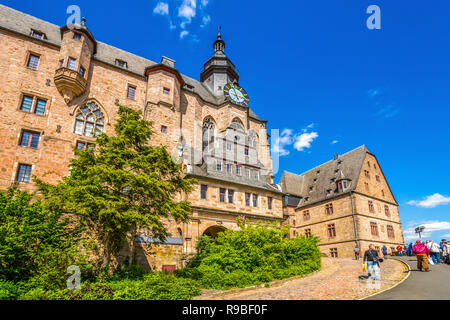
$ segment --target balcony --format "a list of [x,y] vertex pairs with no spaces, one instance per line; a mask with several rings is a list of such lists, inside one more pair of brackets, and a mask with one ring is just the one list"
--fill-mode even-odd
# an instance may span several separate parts
[[86,88],[87,80],[81,75],[76,71],[63,67],[56,70],[54,78],[55,85],[64,98],[64,99],[67,104],[71,102],[75,98],[79,96],[85,92]]

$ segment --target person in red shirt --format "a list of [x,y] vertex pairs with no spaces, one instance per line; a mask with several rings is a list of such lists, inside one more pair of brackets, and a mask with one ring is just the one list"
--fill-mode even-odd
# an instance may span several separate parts
[[418,239],[412,249],[413,253],[416,255],[417,261],[417,267],[419,271],[422,271],[423,268],[426,272],[429,272],[428,257],[430,256],[430,252],[426,245],[425,245],[419,241]]
[[400,245],[396,247],[397,251],[399,256],[403,256],[403,247]]

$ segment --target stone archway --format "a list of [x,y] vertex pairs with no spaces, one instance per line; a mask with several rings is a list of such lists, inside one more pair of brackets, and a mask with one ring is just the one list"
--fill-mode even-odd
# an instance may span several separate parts
[[217,238],[217,237],[219,233],[224,231],[228,229],[224,228],[226,227],[214,225],[207,228],[202,234],[210,237],[214,239]]

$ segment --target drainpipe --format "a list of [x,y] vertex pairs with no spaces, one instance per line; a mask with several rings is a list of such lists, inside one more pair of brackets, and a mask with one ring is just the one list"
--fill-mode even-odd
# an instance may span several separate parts
[[142,115],[145,120],[145,114],[147,102],[148,87],[149,83],[148,85],[148,78],[149,80],[148,76],[145,76],[146,81],[145,98],[143,109],[143,111]]
[[358,247],[361,253],[361,250],[360,243],[359,243],[357,230],[355,216],[354,204],[352,195],[352,191],[350,191],[350,195],[352,210],[352,215],[354,228],[355,242]]

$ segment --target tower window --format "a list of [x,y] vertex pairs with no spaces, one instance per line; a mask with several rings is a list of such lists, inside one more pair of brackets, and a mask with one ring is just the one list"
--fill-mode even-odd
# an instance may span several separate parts
[[167,95],[169,95],[170,91],[170,89],[168,88],[163,88],[163,93]]
[[229,188],[228,193],[228,203],[232,204],[233,202],[234,194],[234,190],[230,190]]
[[373,222],[370,222],[371,234],[375,236],[378,236],[378,230],[377,223]]
[[226,167],[227,173],[232,173],[233,169],[233,165],[228,163],[227,162]]
[[22,133],[20,141],[20,146],[28,147],[33,148],[37,148],[38,146],[40,134],[35,132],[27,131],[24,130]]
[[19,182],[28,182],[30,181],[31,173],[32,166],[27,164],[19,164],[17,173],[16,180]]
[[219,191],[219,198],[220,202],[225,202],[225,197],[226,189],[224,188],[220,188]]
[[330,204],[326,204],[325,209],[326,214],[329,215],[333,214],[334,210],[333,212],[333,205],[331,202]]
[[245,204],[246,206],[250,206],[250,200],[251,194],[249,193],[245,193]]
[[167,126],[162,125],[161,128],[161,133],[167,133]]
[[74,131],[75,134],[82,135],[89,137],[98,136],[104,129],[104,116],[99,107],[93,102],[92,102],[81,108],[80,108],[76,116]]
[[217,161],[216,163],[216,167],[217,171],[222,171],[222,162],[221,161]]
[[38,115],[44,115],[46,107],[47,101],[43,99],[37,98],[32,96],[24,95],[22,99],[22,104],[21,102],[20,110],[27,112],[34,113]]
[[372,201],[368,201],[369,212],[374,213],[374,206]]
[[84,68],[80,66],[80,70],[79,71],[80,75],[84,77],[85,71],[85,69]]
[[38,69],[39,61],[40,61],[40,57],[37,55],[33,54],[29,54],[29,55],[27,63],[27,67],[31,69],[36,70]]
[[69,57],[68,60],[67,68],[73,70],[75,70],[76,59]]
[[385,210],[385,215],[388,217],[390,217],[390,213],[389,206],[387,205],[384,206]]
[[268,202],[268,209],[271,210],[272,210],[272,206],[273,198],[271,197],[269,197],[267,198]]
[[201,199],[206,199],[207,197],[207,192],[208,186],[206,185],[201,185]]
[[45,38],[45,34],[41,32],[34,30],[33,31],[32,29],[31,34],[32,37],[37,39],[41,39],[41,40]]
[[387,232],[387,234],[389,238],[395,238],[394,229],[392,225],[388,225],[386,226]]
[[328,237],[332,238],[336,236],[336,233],[335,224],[329,224],[327,227],[328,233]]
[[236,165],[236,174],[237,176],[241,176],[242,172],[241,171],[241,166],[240,165]]
[[127,92],[127,98],[130,99],[135,100],[136,96],[136,87],[131,85],[128,85]]
[[258,195],[257,194],[253,194],[253,199],[252,197],[253,203],[253,207],[257,207],[258,197]]
[[74,33],[73,38],[75,40],[81,40],[81,35],[78,33]]
[[118,59],[116,59],[115,62],[116,66],[120,66],[119,67],[127,69],[128,68],[127,63],[128,62]]
[[249,148],[247,147],[245,147],[244,152],[245,155],[249,155]]

